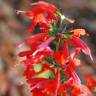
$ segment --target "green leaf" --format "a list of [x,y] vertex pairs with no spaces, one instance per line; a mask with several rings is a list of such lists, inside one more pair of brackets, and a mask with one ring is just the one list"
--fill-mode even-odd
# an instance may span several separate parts
[[66,17],[64,15],[59,12],[58,12],[54,15],[58,17],[63,21]]
[[52,21],[51,24],[52,30],[56,31],[57,27],[55,23]]
[[58,17],[58,21],[57,26],[59,32],[62,28],[62,25],[63,21],[65,18],[66,17],[59,12],[58,11],[55,15]]
[[34,77],[41,78],[50,78],[48,77],[52,76],[53,73],[51,72],[53,71],[47,70],[43,72],[38,75],[37,75]]
[[72,38],[73,34],[73,32],[63,32],[65,38]]
[[54,58],[52,55],[49,59],[49,61],[52,65],[53,64]]
[[35,72],[37,72],[41,71],[42,67],[42,65],[40,64],[35,64],[34,67]]

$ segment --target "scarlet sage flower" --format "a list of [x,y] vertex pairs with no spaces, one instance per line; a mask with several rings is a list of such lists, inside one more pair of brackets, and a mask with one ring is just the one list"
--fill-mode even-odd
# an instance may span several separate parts
[[[30,46],[31,48],[31,50],[27,51],[20,52],[18,55],[21,57],[31,55],[29,56],[34,56],[35,54],[39,52],[39,53],[42,52],[44,53],[45,52],[48,51],[49,51],[49,53],[53,51],[48,47],[48,43],[49,45],[54,39],[54,37],[51,37],[47,39],[47,40],[42,43],[41,42],[40,40],[44,40],[45,37],[46,39],[46,35],[44,34],[39,34],[37,35],[36,35],[32,37],[25,40],[25,43]],[[43,49],[45,51],[43,52]],[[40,42],[40,43],[39,44],[39,42]],[[34,45],[33,46],[33,44],[34,44]],[[33,47],[31,47],[31,46],[32,46]]]
[[84,53],[85,53],[87,56],[88,54],[93,62],[93,59],[91,55],[91,52],[89,48],[86,44],[87,43],[83,43],[85,42],[83,41],[79,38],[75,36],[72,37],[74,38],[69,39],[70,44],[73,46],[79,47],[82,51]]
[[55,6],[49,3],[43,2],[44,1],[40,1],[35,3],[30,3],[27,5],[34,6],[34,8],[33,8],[29,11],[21,11],[17,10],[18,15],[20,13],[21,14],[25,14],[28,18],[32,20],[31,23],[30,27],[28,29],[29,32],[32,32],[37,24],[37,23],[40,24],[41,28],[45,33],[46,30],[47,32],[50,27],[50,22],[52,21],[57,22],[57,19],[55,15],[54,14],[58,11],[59,11]]
[[[36,90],[38,91],[38,89],[41,90],[41,93],[39,95],[42,96],[42,94],[44,94],[44,96],[46,95],[46,96],[51,96],[51,95],[57,96],[57,92],[59,87],[59,82],[60,82],[60,79],[59,79],[60,78],[59,76],[60,76],[59,73],[56,73],[56,76],[54,80],[44,79],[42,78],[42,79],[35,78],[35,81],[34,78],[33,79],[32,78],[30,84],[32,83],[32,88],[31,90],[35,96],[36,93],[34,92]],[[33,84],[34,84],[34,87]],[[35,84],[35,83],[37,83]],[[36,82],[37,81],[37,82]]]
[[[32,83],[33,88],[32,86],[32,90],[31,90],[34,95],[35,96],[35,94],[37,94],[37,96],[38,96],[38,95],[37,93],[34,93],[39,91],[39,95],[40,96],[51,96],[52,95],[57,96],[63,94],[61,95],[66,95],[64,91],[66,85],[63,85],[60,80],[60,73],[57,69],[56,75],[54,79],[55,80],[51,80],[42,78],[37,79],[39,78],[33,78],[29,81],[30,83],[31,85]],[[34,83],[34,87],[33,85]]]
[[81,81],[78,76],[75,72],[71,67],[67,67],[65,73],[66,71],[66,75],[70,78],[73,78],[73,83],[79,86],[80,88],[81,84]]
[[70,61],[69,59],[70,63],[69,63],[71,68],[75,69],[76,67],[80,66],[80,60],[77,58],[76,57],[80,52],[80,48],[77,47],[76,49],[72,50],[72,52],[70,54]]
[[67,65],[65,64],[69,62],[69,64],[73,69],[78,66],[80,65],[80,60],[75,57],[79,54],[80,50],[80,48],[75,48],[77,49],[72,50],[72,53],[71,51],[69,55],[69,53],[68,46],[66,42],[65,41],[62,45],[63,48],[61,52],[61,50],[56,52],[54,56],[54,60],[60,64],[60,66],[62,66]]
[[[55,54],[55,61],[58,62],[64,68],[64,72],[66,74],[66,76],[68,76],[68,78],[72,78],[73,79],[74,84],[78,84],[79,87],[81,85],[81,80],[79,79],[78,75],[75,73],[74,69],[76,67],[77,64],[76,63],[79,63],[75,61],[76,60],[75,57],[79,51],[79,49],[78,50],[76,50],[74,52],[73,51],[70,58],[69,51],[68,51],[68,45],[66,44],[66,42],[63,43],[63,50],[61,51],[56,52],[56,54]],[[69,65],[65,68],[64,67],[66,66],[66,63],[69,63]],[[65,72],[66,72],[66,73]]]
[[[49,47],[44,48],[44,50],[41,51],[41,50],[40,51],[38,50],[38,51],[36,51],[33,53],[33,51],[24,51],[19,53],[19,55],[20,57],[26,56],[26,59],[22,61],[21,61],[21,64],[23,64],[23,65],[29,65],[29,64],[38,64],[38,63],[41,63],[45,58],[49,58],[53,54],[53,51]],[[32,54],[33,53],[33,54]]]
[[68,46],[66,42],[65,41],[62,45],[63,49],[59,51],[59,50],[55,53],[54,60],[60,64],[62,66],[67,62],[69,55]]
[[[26,60],[21,61],[21,64],[23,64],[23,65],[28,65],[30,62],[31,64],[40,63],[46,58],[50,57],[53,54],[53,51],[50,48],[46,47],[45,49],[39,52],[35,51],[35,53],[33,53],[33,51],[23,51],[23,52],[21,52],[18,54],[20,57],[26,56]],[[32,54],[33,53],[33,54]],[[33,56],[32,56],[33,55]]]
[[38,33],[40,34],[36,34],[32,36],[27,38],[25,41],[26,44],[30,46],[33,45],[34,42],[39,41],[44,41],[48,38],[47,34],[43,33]]

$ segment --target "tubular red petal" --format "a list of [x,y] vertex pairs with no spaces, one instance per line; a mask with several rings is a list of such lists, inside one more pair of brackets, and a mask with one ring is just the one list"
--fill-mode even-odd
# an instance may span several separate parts
[[52,4],[42,1],[39,1],[35,3],[31,3],[29,4],[33,6],[34,5],[35,5],[46,10],[46,9],[53,13],[54,12],[58,11],[58,9]]
[[30,51],[24,51],[19,53],[18,56],[20,56],[20,57],[32,55],[33,51],[29,50]]
[[75,36],[73,36],[73,38],[69,40],[71,45],[76,46],[80,48],[81,48],[82,52],[86,54],[87,56],[88,54],[93,62],[93,59],[89,48],[84,41],[83,41],[79,38]]
[[35,27],[37,23],[37,16],[33,17],[31,24],[28,28],[27,31],[29,32],[33,32]]
[[38,41],[43,41],[47,39],[47,35],[44,33],[38,33],[40,34],[33,35],[33,36],[26,39],[25,42],[26,44],[31,45],[35,42]]
[[71,88],[73,84],[73,78],[69,78],[64,85],[64,89],[67,90]]
[[78,76],[75,72],[71,67],[67,67],[66,71],[66,75],[70,78],[70,77],[73,78],[74,84],[78,84],[76,85],[81,86],[81,81]]
[[80,50],[80,48],[77,48],[73,50],[72,51],[70,55],[71,58],[73,59],[79,54]]
[[55,91],[54,96],[57,96],[59,87],[60,87],[60,74],[59,70],[57,70],[55,80]]
[[54,37],[51,37],[49,38],[44,42],[38,46],[38,49],[41,50],[45,49],[54,39]]
[[61,51],[56,51],[58,52],[55,52],[54,58],[55,62],[60,62],[60,58],[62,53]]
[[67,59],[69,57],[69,53],[68,46],[66,42],[64,42],[62,46],[63,48],[63,50],[62,50],[64,58]]

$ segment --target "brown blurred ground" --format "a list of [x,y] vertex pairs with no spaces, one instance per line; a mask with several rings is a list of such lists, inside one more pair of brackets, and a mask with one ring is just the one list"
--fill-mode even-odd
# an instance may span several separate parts
[[[25,83],[21,80],[23,80],[21,74],[22,69],[19,68],[17,64],[18,64],[17,56],[16,56],[18,52],[16,48],[16,45],[22,42],[24,38],[28,35],[25,31],[26,27],[27,24],[28,26],[28,23],[25,17],[21,16],[17,16],[15,12],[16,9],[24,9],[25,7],[19,5],[23,2],[29,2],[27,1],[34,2],[39,0],[0,0],[0,96],[29,96],[26,88],[25,88],[26,86],[22,83]],[[76,24],[74,24],[74,28],[81,28],[79,27],[85,28],[90,35],[90,37],[83,38],[86,43],[88,44],[92,51],[92,54],[94,61],[93,63],[90,59],[90,58],[82,54],[80,56],[81,60],[82,58],[82,63],[83,63],[80,68],[78,68],[77,72],[83,81],[83,77],[85,74],[89,74],[95,77],[96,69],[96,59],[95,61],[96,55],[96,49],[95,51],[96,45],[96,0],[47,0],[58,6],[58,8],[62,8],[64,13],[67,17],[74,18],[76,19]]]

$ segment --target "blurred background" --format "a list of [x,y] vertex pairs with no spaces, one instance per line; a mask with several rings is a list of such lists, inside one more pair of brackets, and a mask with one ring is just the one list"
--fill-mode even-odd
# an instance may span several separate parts
[[[23,68],[19,65],[19,60],[17,56],[17,53],[21,50],[17,50],[16,47],[19,44],[23,42],[24,38],[25,38],[29,35],[31,35],[26,32],[27,25],[30,24],[26,17],[20,15],[16,15],[15,10],[19,9],[22,10],[28,9],[27,7],[23,7],[25,6],[21,3],[31,2],[35,2],[39,0],[0,0],[0,96],[31,96],[28,90],[28,86],[25,81],[25,79],[26,78],[22,77],[22,72]],[[88,44],[92,51],[92,54],[94,61],[92,62],[89,57],[84,55],[85,54],[80,54],[81,62],[82,62],[80,66],[77,70],[77,73],[81,79],[83,83],[85,83],[84,78],[85,75],[90,75],[96,78],[96,0],[45,0],[54,4],[59,8],[63,10],[61,10],[64,14],[64,15],[70,18],[72,18],[76,20],[76,23],[69,27],[80,28],[85,28],[87,33],[91,36],[81,38]],[[23,47],[26,48],[26,46]]]

